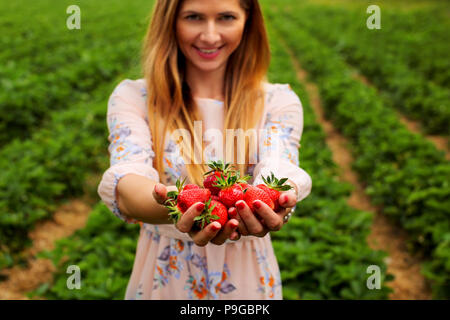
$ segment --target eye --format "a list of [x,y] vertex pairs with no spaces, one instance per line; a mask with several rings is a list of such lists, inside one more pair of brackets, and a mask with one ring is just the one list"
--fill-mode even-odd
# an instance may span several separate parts
[[200,16],[195,14],[191,14],[193,15],[186,16],[185,19],[195,21],[195,20],[199,20],[200,18]]
[[221,20],[230,21],[236,19],[233,15],[225,15],[221,17]]

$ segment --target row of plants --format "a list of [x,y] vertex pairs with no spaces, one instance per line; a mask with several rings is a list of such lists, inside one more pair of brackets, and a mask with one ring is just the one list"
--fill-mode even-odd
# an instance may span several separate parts
[[17,139],[0,150],[0,217],[0,268],[12,266],[16,262],[15,255],[23,250],[29,244],[28,233],[34,226],[37,221],[51,217],[59,203],[65,198],[82,194],[84,181],[89,172],[95,172],[107,165],[103,148],[108,134],[104,124],[105,114],[105,97],[112,92],[111,84],[105,84],[66,111],[53,112],[45,127],[35,132],[30,139],[23,141]]
[[[330,150],[326,146],[324,133],[316,122],[303,87],[297,80],[288,56],[272,36],[272,50],[273,58],[269,75],[271,82],[289,83],[301,98],[305,116],[305,124],[301,154],[301,166],[312,176],[314,187],[312,194],[300,203],[297,211],[283,230],[272,234],[273,243],[281,271],[285,299],[386,299],[391,289],[385,285],[393,276],[386,274],[386,267],[383,261],[386,253],[369,249],[365,240],[370,230],[373,215],[349,207],[346,202],[352,188],[350,184],[337,182],[337,166],[333,163]],[[30,293],[30,297],[37,295],[50,299],[123,299],[126,285],[130,277],[135,249],[131,241],[137,242],[137,231],[116,218],[102,203],[90,215],[87,227],[79,231],[73,236],[58,242],[55,250],[43,253],[42,257],[50,258],[57,267],[53,282],[45,283],[38,289]],[[67,275],[66,270],[69,265],[79,265],[82,272],[83,282],[82,290],[68,290],[66,285]],[[378,265],[382,271],[381,288],[377,290],[369,290],[366,285],[368,276],[366,268],[371,265]]]
[[[131,6],[117,1],[107,6],[107,11],[97,9],[92,4],[85,9],[81,3],[84,22],[81,30],[69,31],[64,23],[67,16],[63,10],[56,16],[57,9],[64,9],[63,3],[42,13],[49,14],[52,19],[37,31],[25,30],[30,34],[19,43],[20,48],[35,47],[35,43],[43,41],[44,45],[36,51],[30,49],[25,57],[5,57],[5,52],[15,52],[14,48],[10,47],[2,52],[2,63],[0,69],[0,145],[5,145],[13,139],[28,139],[35,128],[38,128],[53,110],[64,110],[102,83],[111,81],[120,71],[126,68],[129,56],[139,56],[140,42],[133,39],[143,36],[146,12],[143,8],[151,9],[151,2],[142,1]],[[49,47],[45,45],[48,31],[54,28],[60,31],[57,34],[50,32],[57,41],[58,47]],[[123,11],[114,15],[115,19],[104,19],[106,13],[113,13]],[[42,16],[38,15],[32,21],[40,25]],[[40,6],[37,2],[30,5],[39,12]]]
[[[381,29],[371,30],[366,29],[366,21],[372,13],[367,13],[368,4],[354,2],[345,7],[341,3],[330,6],[324,6],[312,5],[313,1],[308,1],[308,5],[300,8],[312,13],[322,9],[327,19],[330,11],[336,14],[330,18],[330,26],[338,17],[349,18],[344,25],[338,24],[338,28],[345,27],[346,30],[359,28],[361,39],[364,43],[371,43],[383,47],[383,51],[393,55],[401,62],[406,64],[409,68],[415,70],[425,78],[447,89],[450,85],[450,62],[446,57],[450,48],[450,36],[448,32],[449,25],[447,15],[449,5],[440,1],[432,1],[426,4],[415,7],[413,3],[404,3],[406,8],[396,7],[394,3],[387,1],[379,1]],[[290,1],[286,5],[294,4],[295,11],[299,9],[300,2]]]
[[[425,32],[420,29],[423,25],[418,18],[418,13],[401,13],[382,10],[382,28],[378,30],[371,30],[366,27],[366,20],[368,16],[365,11],[355,11],[337,7],[329,7],[310,5],[303,5],[295,1],[288,1],[289,5],[283,6],[282,14],[295,22],[296,28],[306,29],[343,56],[350,64],[354,66],[375,85],[382,90],[381,95],[385,104],[397,109],[412,119],[420,121],[426,133],[450,136],[450,84],[449,79],[440,81],[444,86],[439,85],[430,80],[436,79],[433,75],[450,78],[450,62],[447,56],[450,49],[450,43],[449,32],[442,30],[444,23],[430,14],[421,12],[420,18],[426,17],[434,28],[428,27]],[[431,70],[420,72],[420,64],[426,64]],[[417,25],[409,25],[417,21]]]
[[393,110],[383,103],[376,91],[352,77],[352,72],[338,54],[315,38],[297,23],[297,19],[281,14],[273,2],[268,13],[270,20],[277,28],[279,34],[287,43],[303,66],[318,85],[326,112],[326,116],[351,141],[353,154],[356,160],[353,165],[374,205],[382,206],[384,213],[391,217],[410,234],[410,248],[420,250],[430,259],[424,264],[422,272],[431,282],[434,298],[450,298],[450,267],[448,263],[450,252],[450,187],[448,181],[450,174],[450,166],[443,153],[422,137],[411,133],[401,124]]

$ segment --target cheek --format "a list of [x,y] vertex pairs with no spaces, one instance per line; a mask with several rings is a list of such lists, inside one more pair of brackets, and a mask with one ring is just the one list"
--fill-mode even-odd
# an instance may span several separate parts
[[232,31],[233,32],[228,33],[228,41],[231,45],[233,49],[236,49],[239,45],[242,39],[243,34],[243,30],[240,28],[238,28]]
[[191,36],[187,28],[185,28],[181,25],[177,25],[176,30],[176,35],[177,41],[180,46],[184,46],[191,40]]

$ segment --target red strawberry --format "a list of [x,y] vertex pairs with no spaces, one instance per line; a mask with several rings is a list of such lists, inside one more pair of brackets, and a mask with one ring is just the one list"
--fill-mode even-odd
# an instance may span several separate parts
[[185,190],[194,189],[200,189],[200,187],[194,184],[186,184],[188,185],[184,186],[183,191]]
[[235,185],[222,189],[219,193],[219,200],[228,208],[233,207],[237,201],[242,200],[243,200],[244,196],[243,190],[242,190],[241,186],[237,185]]
[[214,200],[219,201],[219,196],[215,195],[211,195],[211,199]]
[[220,177],[221,173],[222,172],[217,171],[213,171],[215,172],[211,174],[204,179],[203,184],[204,187],[210,190],[212,195],[216,195],[220,192],[220,188],[215,187],[214,185],[215,185],[217,181],[217,177]]
[[256,211],[253,206],[253,201],[258,200],[259,200],[265,203],[273,210],[274,208],[274,204],[269,195],[263,190],[259,188],[253,186],[249,186],[246,190],[244,194],[244,200],[253,212],[257,212]]
[[206,226],[212,222],[217,221],[221,224],[222,228],[227,223],[228,219],[228,210],[221,202],[214,200],[209,199],[206,203],[203,213],[195,218],[196,224],[201,230]]
[[240,184],[245,182],[250,176],[245,176],[241,178],[239,172],[236,172],[236,174],[232,176],[231,175],[226,178],[219,177],[216,184],[221,189],[218,195],[221,202],[228,208],[235,206],[235,203],[240,200],[243,200],[244,195],[242,186]]
[[211,192],[207,189],[202,189],[198,188],[200,189],[193,189],[183,190],[178,196],[177,201],[177,205],[183,214],[186,210],[188,210],[190,206],[197,202],[205,202],[209,200],[211,196]]
[[207,189],[203,189],[199,187],[195,188],[192,188],[192,185],[186,189],[182,187],[186,179],[181,182],[178,178],[176,184],[178,191],[174,191],[168,192],[167,197],[165,204],[166,208],[168,208],[170,218],[176,222],[178,221],[182,214],[188,210],[190,206],[197,202],[205,202],[209,200],[211,196],[211,192]]
[[286,191],[292,189],[292,187],[288,185],[284,184],[288,179],[289,178],[277,179],[271,171],[271,175],[266,178],[262,177],[263,180],[265,184],[261,184],[257,185],[257,187],[267,192],[274,204],[274,211],[278,211],[281,208],[279,204],[279,199],[281,192],[282,191]]
[[215,185],[217,181],[217,178],[222,176],[223,175],[226,179],[228,174],[228,173],[232,171],[231,168],[231,163],[224,164],[221,160],[217,161],[212,161],[208,163],[208,165],[212,170],[208,171],[203,175],[207,175],[203,182],[203,186],[208,189],[210,190],[212,195],[216,195],[220,192],[220,188],[217,188]]

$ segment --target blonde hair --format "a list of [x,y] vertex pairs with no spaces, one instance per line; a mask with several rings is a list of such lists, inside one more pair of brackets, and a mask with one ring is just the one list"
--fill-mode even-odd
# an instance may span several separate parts
[[[147,83],[149,124],[153,142],[153,149],[155,153],[153,165],[160,175],[161,182],[165,182],[164,163],[164,140],[167,130],[186,129],[194,137],[194,121],[201,120],[189,88],[185,80],[185,59],[178,47],[176,39],[175,26],[177,16],[182,0],[157,0],[153,9],[151,22],[144,40],[142,51],[142,62],[144,77]],[[224,105],[225,115],[224,130],[241,128],[244,132],[249,129],[253,129],[262,116],[264,109],[264,96],[262,84],[265,81],[270,62],[270,50],[261,9],[257,0],[240,0],[241,7],[247,11],[247,18],[241,42],[237,49],[230,55],[225,72],[225,98]],[[208,170],[202,159],[202,164],[186,164],[189,181],[202,186],[203,173]],[[235,152],[233,163],[242,175],[247,173],[249,141],[245,139],[246,160],[244,164],[237,164]],[[196,146],[201,149],[203,154],[203,148]]]

